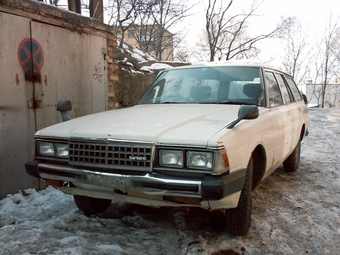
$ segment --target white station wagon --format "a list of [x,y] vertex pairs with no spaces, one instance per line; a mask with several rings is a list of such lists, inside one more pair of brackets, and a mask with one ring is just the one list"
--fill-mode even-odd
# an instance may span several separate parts
[[40,130],[35,134],[36,152],[34,160],[26,163],[26,173],[38,178],[68,194],[72,194],[79,209],[88,215],[103,212],[109,207],[112,200],[157,207],[165,206],[176,207],[197,207],[224,212],[223,222],[228,232],[234,235],[245,235],[249,230],[251,223],[252,190],[266,177],[282,164],[287,171],[296,171],[299,165],[301,140],[308,134],[308,108],[291,76],[276,69],[259,64],[219,62],[201,64],[164,70],[149,87],[134,107],[103,112],[69,120],[66,111],[71,109],[69,101],[61,102],[57,107],[66,121]]

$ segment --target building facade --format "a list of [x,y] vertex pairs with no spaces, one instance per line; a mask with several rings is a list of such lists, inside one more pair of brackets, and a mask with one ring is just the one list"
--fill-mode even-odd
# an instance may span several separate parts
[[[159,26],[154,26],[150,25],[140,26],[134,25],[126,29],[124,33],[124,42],[133,46],[134,46],[143,51],[146,52],[155,58],[160,61],[174,61],[174,41],[174,35],[167,30]],[[117,38],[121,40],[122,36],[121,31],[117,28]]]

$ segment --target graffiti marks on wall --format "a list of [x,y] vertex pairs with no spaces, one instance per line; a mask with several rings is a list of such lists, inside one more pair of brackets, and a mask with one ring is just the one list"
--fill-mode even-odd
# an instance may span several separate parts
[[98,64],[94,66],[94,72],[93,77],[96,81],[97,80],[101,83],[102,83],[102,79],[103,75],[101,73],[102,69],[101,71],[102,67],[101,69],[101,64],[99,61]]

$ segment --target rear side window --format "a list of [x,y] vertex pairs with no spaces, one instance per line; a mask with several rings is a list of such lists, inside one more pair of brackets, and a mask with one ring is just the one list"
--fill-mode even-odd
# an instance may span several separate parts
[[292,101],[289,90],[288,89],[286,86],[284,79],[284,77],[282,77],[282,75],[276,73],[276,77],[282,93],[284,99],[286,104],[288,104],[292,102]]
[[292,78],[286,75],[285,78],[291,91],[292,91],[292,93],[296,101],[301,101],[303,100],[299,91],[295,83]]
[[274,73],[266,71],[265,73],[266,81],[267,79],[268,88],[269,96],[268,94],[269,103],[269,107],[272,108],[283,104],[283,102],[279,86],[275,78]]

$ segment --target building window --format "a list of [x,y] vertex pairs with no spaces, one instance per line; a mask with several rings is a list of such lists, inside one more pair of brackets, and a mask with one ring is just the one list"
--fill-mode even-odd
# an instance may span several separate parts
[[128,30],[128,38],[134,38],[134,30]]

